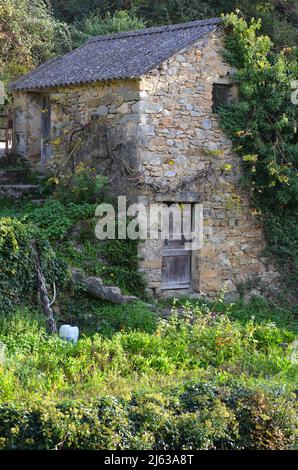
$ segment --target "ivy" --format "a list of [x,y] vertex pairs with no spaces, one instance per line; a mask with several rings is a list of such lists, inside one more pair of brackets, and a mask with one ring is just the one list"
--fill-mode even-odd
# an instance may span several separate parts
[[35,304],[37,299],[37,282],[32,243],[34,239],[41,259],[42,267],[46,275],[47,282],[51,283],[55,281],[58,285],[63,285],[66,278],[66,264],[57,258],[48,241],[40,236],[38,229],[31,224],[26,224],[19,220],[7,217],[2,217],[0,221],[0,310],[2,314],[14,309],[18,305]]
[[[292,85],[298,75],[298,49],[294,47],[277,50],[268,36],[260,35],[261,21],[253,19],[248,23],[242,18],[233,13],[223,17],[226,31],[224,58],[237,69],[235,77],[239,91],[239,99],[237,103],[221,107],[220,112],[222,127],[232,140],[235,150],[242,158],[246,181],[251,189],[253,200],[262,213],[268,240],[272,243],[273,253],[279,252],[277,258],[281,269],[287,272],[290,265],[291,276],[298,280],[297,262],[294,260],[298,258],[297,242],[293,242],[292,226],[297,227],[298,219],[298,136],[297,132],[298,108],[291,100]],[[282,216],[283,232],[281,237],[280,226],[277,222]]]

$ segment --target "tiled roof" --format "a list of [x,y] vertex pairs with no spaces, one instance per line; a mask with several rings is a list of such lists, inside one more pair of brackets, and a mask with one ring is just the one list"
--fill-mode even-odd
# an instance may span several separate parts
[[48,61],[12,83],[10,87],[13,90],[26,90],[75,84],[87,83],[112,79],[140,77],[148,72],[178,52],[215,30],[221,22],[219,18],[194,21],[188,23],[149,28],[136,31],[91,37],[84,45],[64,55]]

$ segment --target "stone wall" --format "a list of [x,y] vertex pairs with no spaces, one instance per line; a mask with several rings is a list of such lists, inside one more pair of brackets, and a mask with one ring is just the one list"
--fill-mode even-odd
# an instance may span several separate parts
[[33,163],[37,163],[40,159],[41,143],[41,122],[42,100],[42,93],[34,93],[14,92],[15,130],[15,141],[16,153],[17,155],[29,157]]
[[[115,179],[115,174],[120,171],[119,162],[121,158],[132,167],[137,164],[136,151],[138,143],[138,128],[142,118],[140,114],[134,111],[135,104],[140,100],[139,80],[118,80],[74,86],[50,88],[42,92],[15,92],[14,97],[14,105],[16,112],[16,150],[18,154],[26,156],[36,165],[40,164],[41,156],[41,128],[42,100],[44,96],[49,96],[51,112],[51,129],[50,138],[52,155],[47,162],[47,168],[52,171],[58,168],[64,160],[68,162],[70,168],[81,162],[88,162],[100,173],[109,172]],[[74,143],[78,143],[70,158],[68,154]]]
[[[140,170],[145,176],[146,180],[160,187],[160,191],[144,193],[143,200],[149,202],[155,201],[202,202],[204,207],[204,241],[202,249],[192,254],[192,289],[212,297],[222,288],[232,297],[236,297],[240,285],[250,280],[252,285],[258,277],[267,287],[275,285],[278,276],[268,259],[262,256],[265,243],[262,228],[252,213],[247,190],[242,189],[239,181],[241,176],[241,160],[232,150],[232,143],[224,134],[220,127],[218,115],[212,112],[212,91],[213,83],[231,83],[235,71],[222,60],[221,52],[223,47],[221,31],[219,31],[176,55],[143,78],[140,85],[143,98],[135,107],[142,116],[143,145],[140,151]],[[148,240],[140,244],[140,254],[144,259],[141,266],[148,278],[150,288],[160,295],[161,271],[161,242]],[[177,194],[177,190],[171,192],[179,183],[191,178],[200,171],[205,173],[205,177],[187,185],[183,191]]]
[[[239,285],[249,281],[253,285],[258,278],[269,288],[277,285],[278,276],[271,264],[262,254],[265,244],[262,228],[252,213],[248,191],[241,187],[241,161],[232,149],[232,143],[224,134],[220,127],[218,115],[212,112],[212,93],[213,83],[231,83],[235,71],[222,60],[221,51],[223,47],[222,31],[218,31],[176,55],[139,80],[120,80],[88,85],[64,87],[47,90],[51,103],[51,133],[53,156],[49,164],[53,167],[64,155],[71,135],[80,135],[77,130],[86,126],[86,142],[78,153],[78,159],[91,161],[99,173],[108,172],[119,195],[127,191],[121,168],[122,161],[138,173],[145,184],[138,191],[139,201],[147,204],[164,201],[202,203],[204,208],[204,247],[192,253],[192,282],[191,291],[201,292],[211,297],[224,288],[231,297],[237,296]],[[34,159],[40,150],[40,129],[41,93],[15,93],[15,101],[18,115],[17,124],[18,151]],[[166,293],[161,291],[162,240],[147,240],[140,243],[141,269],[145,272],[151,292],[158,295]],[[115,176],[120,170],[122,183]],[[87,128],[93,122],[95,127]]]
[[[119,80],[95,84],[56,89],[51,94],[51,114],[52,122],[51,127],[52,141],[59,144],[53,146],[53,156],[58,156],[58,164],[60,156],[66,151],[70,138],[81,140],[79,147],[73,154],[73,158],[76,162],[89,161],[99,174],[108,174],[120,193],[126,191],[126,181],[124,181],[119,162],[122,158],[134,167],[136,161],[137,131],[141,118],[139,114],[133,112],[133,107],[139,98],[139,88],[137,80]],[[55,161],[51,161],[51,166],[55,165]],[[76,131],[85,127],[84,131]]]

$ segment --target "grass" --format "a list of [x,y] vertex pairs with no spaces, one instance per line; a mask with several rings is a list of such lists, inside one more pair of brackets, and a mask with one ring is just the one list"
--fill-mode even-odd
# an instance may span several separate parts
[[[283,448],[293,441],[293,394],[297,389],[298,365],[292,361],[292,343],[297,335],[297,307],[279,305],[260,299],[232,304],[225,303],[222,295],[212,303],[190,299],[166,300],[150,305],[141,300],[127,305],[114,305],[91,297],[79,287],[68,283],[59,289],[55,312],[58,324],[67,323],[79,325],[80,339],[76,345],[61,341],[59,337],[46,335],[45,320],[35,305],[6,314],[0,312],[0,340],[4,345],[4,361],[0,362],[0,418],[0,448],[52,448],[69,433],[68,445],[77,448],[107,448],[111,445],[120,448],[209,448],[225,446],[267,448]],[[94,205],[65,203],[49,197],[41,208],[27,201],[15,205],[2,201],[0,208],[1,215],[20,219],[34,224],[50,242],[58,257],[88,274],[102,277],[106,284],[117,285],[126,291],[142,297],[145,285],[137,270],[136,245],[114,241],[91,243],[94,230]],[[249,437],[241,429],[243,418],[249,431]],[[98,443],[102,436],[111,436],[103,443]],[[46,427],[53,417],[53,421],[51,431]],[[196,409],[197,399],[203,408]],[[264,422],[259,428],[259,415]],[[130,435],[124,438],[127,428]],[[121,421],[122,411],[126,417]]]
[[[43,317],[25,310],[0,319],[0,339],[6,346],[6,361],[0,371],[0,401],[23,400],[27,397],[40,396],[58,400],[66,397],[78,399],[107,394],[119,397],[127,396],[145,389],[152,391],[163,390],[192,377],[211,379],[217,383],[235,380],[266,386],[272,384],[293,390],[297,385],[297,366],[290,361],[291,345],[296,333],[290,328],[278,326],[267,319],[246,319],[245,315],[254,310],[256,304],[249,305],[244,316],[236,306],[226,306],[229,313],[222,313],[218,307],[187,303],[182,308],[182,318],[178,314],[177,306],[173,307],[170,318],[156,320],[156,314],[143,304],[137,303],[130,306],[120,306],[102,305],[97,314],[101,319],[99,326],[93,323],[93,335],[90,330],[81,336],[77,345],[68,344],[55,337],[47,337],[43,325]],[[267,309],[262,303],[263,313]]]

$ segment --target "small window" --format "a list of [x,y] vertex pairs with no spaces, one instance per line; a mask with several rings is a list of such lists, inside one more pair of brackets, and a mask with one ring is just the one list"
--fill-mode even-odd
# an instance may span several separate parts
[[213,111],[214,113],[218,112],[219,107],[226,104],[230,104],[232,100],[232,85],[228,84],[220,84],[214,83],[213,86]]

